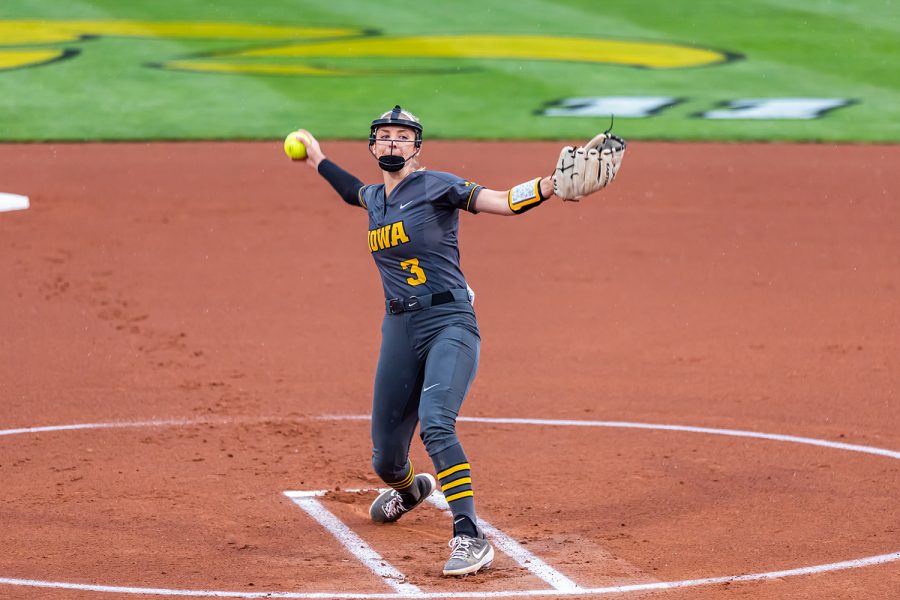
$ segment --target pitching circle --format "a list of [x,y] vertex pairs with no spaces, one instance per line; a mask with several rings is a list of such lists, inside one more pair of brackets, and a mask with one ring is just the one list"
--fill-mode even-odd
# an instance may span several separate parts
[[[834,563],[809,566],[779,571],[688,580],[580,589],[566,592],[550,589],[485,592],[439,592],[411,595],[399,593],[291,592],[263,591],[253,592],[135,587],[19,579],[0,577],[0,585],[157,596],[238,598],[271,598],[305,600],[322,600],[330,598],[345,600],[388,600],[464,598],[502,598],[548,596],[588,596],[647,591],[660,591],[719,584],[768,580],[858,568],[900,561],[900,551]],[[461,417],[460,421],[482,423],[574,427],[600,427],[672,431],[749,438],[790,443],[796,443],[881,456],[900,460],[900,452],[875,447],[842,443],[813,438],[739,430],[673,425],[624,422],[537,419],[471,418]],[[215,419],[167,420],[107,423],[88,423],[0,430],[0,437],[33,433],[95,429],[171,427],[180,426],[285,421],[278,418],[259,418],[255,419]],[[370,420],[367,415],[326,415],[307,419],[332,421],[353,420]]]

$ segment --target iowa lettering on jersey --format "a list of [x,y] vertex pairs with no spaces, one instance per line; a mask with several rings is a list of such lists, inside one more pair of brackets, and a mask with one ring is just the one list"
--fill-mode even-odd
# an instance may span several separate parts
[[370,251],[375,252],[409,242],[410,240],[405,231],[403,221],[400,221],[375,229],[368,231],[368,239]]

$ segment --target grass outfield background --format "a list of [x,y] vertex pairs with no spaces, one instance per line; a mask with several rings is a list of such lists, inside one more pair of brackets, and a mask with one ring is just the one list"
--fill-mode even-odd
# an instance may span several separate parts
[[[751,0],[739,3],[654,1],[605,3],[589,0],[380,4],[366,0],[185,2],[181,0],[4,0],[0,5],[0,140],[275,139],[302,125],[323,138],[365,138],[369,120],[398,102],[421,116],[429,138],[512,139],[579,139],[606,128],[609,119],[601,116],[552,117],[542,111],[561,99],[614,96],[678,98],[678,103],[646,117],[617,117],[615,131],[630,139],[875,141],[900,142],[900,20],[892,3],[881,0],[832,1],[796,0]],[[734,100],[797,98],[845,99],[852,102],[813,119],[772,118],[715,120],[697,116]],[[659,62],[707,52],[726,60],[670,67]],[[454,46],[446,36],[469,36]],[[647,60],[657,64],[629,66]]]

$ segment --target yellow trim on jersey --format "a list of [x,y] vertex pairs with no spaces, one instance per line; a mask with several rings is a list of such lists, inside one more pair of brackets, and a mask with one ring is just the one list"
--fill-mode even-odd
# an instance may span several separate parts
[[448,503],[458,499],[466,497],[473,497],[475,493],[471,490],[467,490],[450,496],[445,496],[445,499]]
[[442,491],[446,491],[449,489],[465,484],[471,484],[472,480],[471,477],[463,477],[453,481],[447,484],[442,486]]
[[470,463],[460,463],[441,472],[437,474],[437,479],[442,479],[454,473],[458,472],[462,470],[470,470]]
[[466,210],[471,212],[470,208],[474,193],[481,186],[475,185],[477,184],[472,184],[473,188],[470,192],[469,196],[467,200]]
[[360,205],[364,208],[368,208],[363,198],[362,190],[366,187],[365,185],[358,189],[358,201]]

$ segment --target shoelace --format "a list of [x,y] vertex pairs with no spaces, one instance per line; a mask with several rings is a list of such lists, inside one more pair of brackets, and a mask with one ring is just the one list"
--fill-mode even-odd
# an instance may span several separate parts
[[474,543],[474,539],[468,536],[458,536],[451,539],[448,545],[452,548],[450,559],[465,559],[470,546]]
[[391,519],[407,511],[406,507],[404,507],[401,496],[397,493],[394,493],[388,501],[383,505],[383,512],[388,519]]

